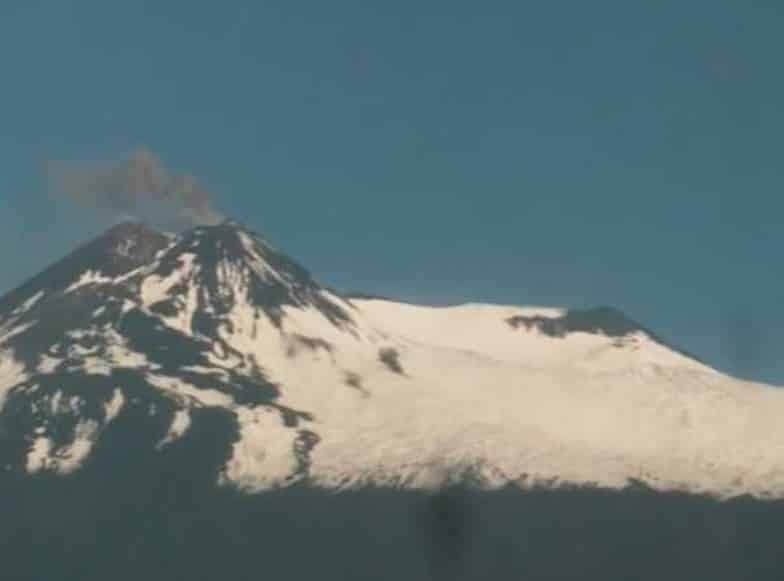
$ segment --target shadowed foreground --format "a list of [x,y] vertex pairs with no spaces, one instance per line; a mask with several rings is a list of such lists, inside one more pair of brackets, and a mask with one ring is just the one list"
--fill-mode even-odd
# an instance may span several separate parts
[[96,479],[93,475],[59,479],[38,478],[3,482],[1,538],[3,578],[19,580],[185,580],[332,579],[336,580],[517,579],[765,580],[781,578],[781,525],[784,521],[783,504],[740,499],[723,504],[684,495],[659,495],[641,489],[617,493],[583,490],[521,493],[515,489],[483,494],[455,488],[436,496],[380,489],[334,494],[301,487],[248,497],[225,490],[219,490],[169,474],[166,481],[147,476]]

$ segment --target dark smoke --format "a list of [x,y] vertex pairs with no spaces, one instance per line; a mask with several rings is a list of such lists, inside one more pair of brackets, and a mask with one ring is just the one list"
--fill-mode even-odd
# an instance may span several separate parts
[[50,163],[46,169],[46,175],[50,191],[59,196],[64,196],[113,220],[139,220],[160,225],[185,227],[196,224],[213,224],[223,220],[222,214],[213,208],[211,194],[190,174],[173,172],[167,168],[156,154],[146,147],[138,147],[124,159],[110,162],[83,163],[59,162]]

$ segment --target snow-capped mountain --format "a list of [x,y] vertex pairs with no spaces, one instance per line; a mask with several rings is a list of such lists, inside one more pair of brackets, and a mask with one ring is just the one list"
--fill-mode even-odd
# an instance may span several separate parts
[[784,391],[728,377],[667,343],[617,310],[606,307],[582,310],[476,304],[441,307],[420,306],[379,298],[343,295],[320,284],[302,267],[259,236],[233,221],[168,236],[136,224],[120,224],[0,299],[0,466],[10,473],[66,475],[135,457],[154,464],[191,435],[209,430],[212,449],[201,457],[217,481],[253,492],[304,482],[334,490],[372,484],[427,490],[452,481],[470,482],[481,488],[569,484],[622,488],[635,481],[656,489],[710,493],[717,496],[784,496]]

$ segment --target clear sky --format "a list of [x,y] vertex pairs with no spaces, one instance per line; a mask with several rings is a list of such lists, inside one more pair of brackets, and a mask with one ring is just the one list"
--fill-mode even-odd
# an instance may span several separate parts
[[49,160],[109,159],[142,144],[154,149],[171,166],[193,172],[218,193],[218,205],[227,214],[260,231],[332,285],[432,303],[468,301],[579,306],[610,303],[721,368],[740,375],[784,384],[784,279],[781,271],[784,102],[784,5],[779,1],[460,1],[200,1],[3,0],[0,13],[0,292],[9,289],[103,225],[44,192],[40,169]]

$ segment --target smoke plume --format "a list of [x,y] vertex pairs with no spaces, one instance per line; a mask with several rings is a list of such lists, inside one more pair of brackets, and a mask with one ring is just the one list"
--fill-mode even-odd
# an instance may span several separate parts
[[213,208],[211,194],[190,174],[173,172],[167,168],[156,154],[146,147],[140,147],[131,152],[125,159],[109,162],[85,163],[55,162],[48,164],[46,171],[49,190],[59,196],[65,196],[114,220],[125,219],[134,219],[161,225],[185,227],[196,224],[213,224],[223,220],[222,214]]

